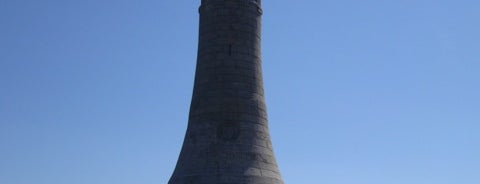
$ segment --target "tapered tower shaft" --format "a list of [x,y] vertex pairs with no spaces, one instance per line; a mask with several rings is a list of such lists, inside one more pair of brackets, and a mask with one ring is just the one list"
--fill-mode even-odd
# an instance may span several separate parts
[[203,0],[199,10],[200,16],[199,42],[194,87],[187,130],[182,149],[175,170],[168,184],[283,184],[275,159],[269,134],[263,86],[260,45],[261,37],[260,31],[262,10],[260,0]]

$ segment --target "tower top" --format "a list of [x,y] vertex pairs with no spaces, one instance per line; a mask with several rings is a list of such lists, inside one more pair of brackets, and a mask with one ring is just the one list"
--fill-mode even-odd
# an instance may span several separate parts
[[256,15],[262,15],[263,12],[261,6],[261,0],[201,0],[201,4],[199,8],[199,13],[215,11],[217,9],[225,9],[224,5],[234,9],[230,10],[235,10],[240,7],[247,7],[253,11],[251,12],[255,12],[259,14]]
[[233,2],[237,1],[239,2],[243,1],[244,2],[250,2],[255,3],[259,5],[261,4],[261,0],[201,0],[202,5],[203,4],[212,3],[229,2],[227,1]]

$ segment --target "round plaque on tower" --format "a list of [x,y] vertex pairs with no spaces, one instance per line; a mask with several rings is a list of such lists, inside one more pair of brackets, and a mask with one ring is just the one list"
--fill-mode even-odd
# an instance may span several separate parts
[[238,124],[234,123],[226,123],[218,126],[217,131],[217,137],[222,140],[227,141],[234,141],[239,138],[240,132],[240,128]]

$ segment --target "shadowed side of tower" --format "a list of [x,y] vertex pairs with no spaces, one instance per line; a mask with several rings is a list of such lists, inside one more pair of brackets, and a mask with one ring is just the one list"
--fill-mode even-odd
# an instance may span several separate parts
[[174,173],[170,179],[169,184],[283,184],[275,159],[269,134],[263,87],[260,46],[261,36],[260,32],[262,11],[259,0],[203,0],[199,10],[200,16],[199,42],[194,87],[190,110],[188,126],[183,145]]

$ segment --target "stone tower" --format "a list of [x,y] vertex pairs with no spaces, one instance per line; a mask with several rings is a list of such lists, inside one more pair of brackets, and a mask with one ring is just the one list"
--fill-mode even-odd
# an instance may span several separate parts
[[264,98],[263,81],[262,77],[260,44],[261,40],[261,18],[262,12],[260,0],[202,0],[199,10],[200,16],[199,41],[194,87],[190,110],[188,125],[182,149],[174,172],[168,184],[283,184],[274,155],[268,129],[266,109]]

